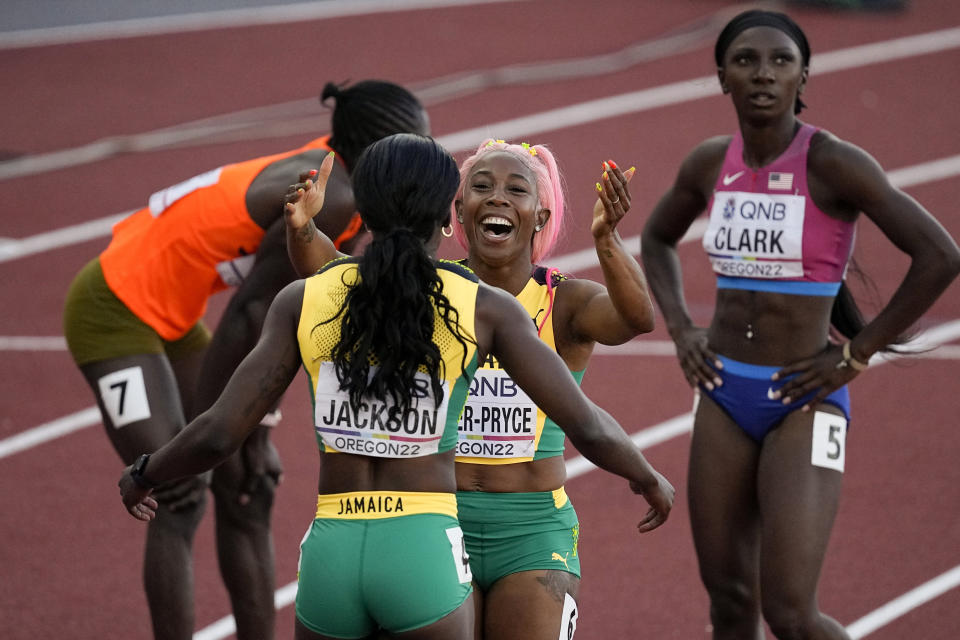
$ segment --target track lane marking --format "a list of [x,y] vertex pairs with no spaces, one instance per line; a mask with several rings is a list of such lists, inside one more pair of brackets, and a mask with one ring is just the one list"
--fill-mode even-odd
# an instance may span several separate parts
[[0,32],[0,50],[69,44],[98,40],[104,40],[183,33],[187,32],[242,27],[250,27],[380,13],[394,13],[418,10],[508,2],[513,0],[403,0],[323,0],[319,1],[267,6],[127,19],[110,21]]
[[[848,629],[855,639],[862,638],[873,631],[957,586],[960,582],[960,565],[944,574],[880,607],[852,624]],[[687,412],[632,434],[631,439],[640,449],[646,449],[690,432],[693,424],[692,412]],[[193,640],[222,640],[236,631],[235,618],[230,614],[193,634]],[[924,347],[934,346],[943,342],[960,338],[960,319],[932,328],[922,336]],[[566,460],[568,481],[596,469],[594,465],[581,455]],[[297,582],[293,581],[275,591],[275,605],[278,611],[295,602]],[[870,364],[878,365],[898,358],[884,358]]]

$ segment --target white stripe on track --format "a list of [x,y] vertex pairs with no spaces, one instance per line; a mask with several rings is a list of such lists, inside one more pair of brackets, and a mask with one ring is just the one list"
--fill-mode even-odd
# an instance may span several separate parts
[[7,438],[0,440],[0,459],[10,456],[21,451],[27,450],[39,445],[101,422],[101,416],[98,408],[94,406],[63,417],[48,423],[43,424]]
[[323,0],[292,4],[141,18],[4,32],[0,33],[0,50],[75,43],[88,41],[114,39],[218,29],[277,24],[388,12],[401,12],[415,10],[506,2],[513,0]]
[[[960,577],[954,574],[960,571],[958,567],[886,604],[852,624],[848,629],[855,639],[861,638],[878,628],[916,608],[958,585]],[[646,449],[692,431],[693,418],[692,413],[688,412],[632,434],[630,439],[642,449]],[[945,342],[960,338],[960,319],[934,327],[922,335],[922,343],[928,347],[936,346]],[[235,620],[232,615],[227,615],[211,625],[195,633],[192,640],[220,640],[235,632]],[[566,461],[568,479],[572,479],[595,469],[595,465],[582,456],[577,456]],[[294,580],[276,591],[275,604],[278,610],[294,602],[297,584]],[[875,366],[890,360],[870,361]]]
[[927,602],[960,585],[960,565],[959,565],[891,601],[849,625],[846,629],[854,640],[862,638]]
[[[570,127],[628,114],[713,96],[720,95],[715,76],[704,76],[699,78],[585,102],[487,125],[438,137],[438,141],[453,153],[470,150],[485,137],[515,138],[520,139],[538,133]],[[960,27],[818,54],[813,63],[814,72],[823,74],[960,47]],[[76,165],[74,157],[85,158],[97,153],[100,146],[116,144],[115,140],[109,139],[78,148],[34,155],[0,164],[0,179]],[[12,240],[0,246],[0,262],[72,243],[69,238],[61,238],[62,243],[34,246],[22,249],[16,245],[49,235],[41,234],[20,241]],[[938,179],[951,177],[959,173],[960,155],[935,161],[936,168],[940,173]],[[99,225],[102,236],[108,234],[110,226],[96,220],[86,224]],[[175,127],[161,130],[171,136]]]
[[61,336],[0,336],[0,351],[64,351],[67,347],[65,339]]

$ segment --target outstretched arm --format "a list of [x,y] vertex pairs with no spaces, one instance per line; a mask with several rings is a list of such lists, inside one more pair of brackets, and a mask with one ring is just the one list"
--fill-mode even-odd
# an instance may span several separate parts
[[603,172],[596,186],[598,198],[594,206],[591,230],[606,287],[585,281],[571,281],[565,284],[567,295],[573,295],[568,307],[572,309],[570,328],[574,339],[610,345],[622,344],[639,334],[653,331],[655,315],[643,271],[631,252],[625,247],[616,227],[630,209],[631,197],[628,183],[635,173],[634,167],[623,173],[612,160],[603,163]]
[[[303,294],[303,281],[298,281],[290,285],[279,294],[269,311],[260,340],[236,370],[213,406],[188,424],[176,437],[151,455],[145,478],[155,485],[186,476],[201,473],[216,466],[236,450],[259,424],[262,418],[280,398],[298,371],[300,360],[296,331]],[[119,482],[123,501],[129,512],[139,519],[150,520],[155,515],[156,503],[149,495],[151,490],[141,488],[133,480],[127,467]]]
[[481,284],[476,307],[476,325],[481,358],[491,353],[509,374],[544,412],[561,427],[576,448],[588,459],[603,469],[627,479],[634,491],[643,495],[651,508],[640,524],[641,531],[650,530],[665,521],[672,506],[674,489],[647,461],[640,450],[612,417],[588,399],[576,383],[563,361],[554,351],[538,338],[536,330],[522,306],[508,292]]
[[324,159],[319,169],[300,176],[300,182],[290,186],[284,199],[284,207],[286,226],[287,249],[289,258],[300,277],[306,277],[314,273],[329,261],[344,255],[337,250],[332,239],[320,232],[313,219],[320,211],[324,204],[326,187],[333,168],[335,156],[331,151]]

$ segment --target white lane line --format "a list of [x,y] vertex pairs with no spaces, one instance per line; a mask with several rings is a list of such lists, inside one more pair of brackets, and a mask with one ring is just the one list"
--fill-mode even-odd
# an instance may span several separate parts
[[[960,175],[960,154],[889,171],[887,175],[893,185],[903,189]],[[574,272],[595,267],[599,264],[594,248],[589,248],[558,257],[550,262],[562,271]],[[697,219],[680,241],[683,244],[701,239],[709,221],[702,217]],[[640,235],[632,235],[623,239],[624,244],[634,256],[640,256]]]
[[[611,356],[644,357],[666,356],[675,357],[676,353],[674,342],[667,340],[651,340],[640,337],[618,346],[596,345],[594,352],[594,356]],[[920,351],[923,347],[918,344],[910,344],[911,352],[908,357],[915,358],[941,360],[960,360],[960,345],[941,345],[932,351],[926,352]],[[887,357],[880,354],[879,358],[885,359]],[[950,322],[945,326],[950,326]]]
[[63,417],[48,423],[43,424],[7,438],[0,440],[0,459],[4,458],[39,445],[101,422],[101,416],[98,408],[94,406]]
[[0,50],[75,43],[87,41],[125,38],[205,30],[290,23],[308,20],[317,20],[385,12],[393,12],[506,2],[512,0],[324,0],[292,4],[130,19],[74,25],[13,31],[0,33]]
[[64,351],[67,347],[65,339],[61,336],[0,336],[0,351]]
[[[572,105],[442,136],[437,139],[454,153],[473,149],[478,142],[486,137],[520,138],[541,132],[585,124],[604,119],[712,96],[720,95],[714,75],[699,78]],[[823,74],[892,60],[960,47],[960,27],[932,32],[819,54],[813,61],[814,71]],[[82,147],[35,155],[0,163],[0,179],[68,167],[109,152],[120,142],[120,138],[109,138]],[[173,135],[178,126],[156,131],[164,136]],[[178,136],[192,136],[190,132],[178,132]],[[148,133],[141,136],[148,138],[153,134]]]
[[[884,605],[851,625],[851,634],[858,633],[853,637],[861,638],[883,625],[932,599],[957,585],[957,580],[953,575],[956,569],[948,573],[949,579],[936,578],[934,586],[918,588]],[[690,432],[692,428],[693,418],[692,413],[688,412],[641,430],[631,435],[633,442],[643,450]],[[925,346],[932,347],[960,337],[960,319],[934,327],[923,334],[922,341]],[[195,633],[192,640],[220,640],[235,632],[235,620],[232,615],[228,615]],[[568,477],[572,479],[595,469],[595,465],[581,455],[566,460]],[[275,591],[275,606],[279,610],[294,602],[297,584],[295,580]],[[871,365],[878,365],[890,360],[871,361]]]
[[866,636],[925,603],[960,585],[960,565],[959,565],[891,601],[849,625],[847,630],[854,640],[858,640]]
[[[452,152],[472,149],[485,137],[519,139],[548,131],[552,131],[669,105],[721,95],[716,75],[708,75],[694,79],[585,102],[480,127],[438,138]],[[960,27],[953,28],[828,52],[814,56],[811,62],[811,73],[815,76],[960,47]]]
[[22,240],[6,242],[0,245],[0,263],[47,251],[53,249],[72,245],[109,235],[114,225],[135,211],[129,211],[31,236]]
[[[6,262],[109,235],[113,226],[134,211],[129,211],[35,235],[19,240],[7,239],[0,244],[0,263]],[[893,170],[886,172],[893,185],[904,188],[955,177],[960,175],[960,154]],[[558,269],[571,272],[596,266],[598,262],[593,247],[557,257],[551,261]],[[680,242],[688,243],[701,238],[706,228],[707,220],[697,219]],[[640,235],[631,235],[622,240],[635,256],[640,255]]]

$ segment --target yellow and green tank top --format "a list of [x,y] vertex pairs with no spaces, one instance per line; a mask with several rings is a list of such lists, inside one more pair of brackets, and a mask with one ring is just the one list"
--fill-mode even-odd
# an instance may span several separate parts
[[[298,328],[298,338],[302,362],[310,380],[317,442],[322,452],[343,452],[377,457],[412,458],[448,451],[456,445],[458,419],[464,405],[471,379],[477,368],[477,353],[473,338],[478,279],[470,270],[451,262],[439,261],[436,266],[443,285],[443,292],[459,315],[460,335],[468,337],[467,352],[446,325],[440,313],[436,313],[433,340],[440,350],[443,361],[442,374],[443,397],[438,406],[428,376],[424,371],[419,374],[412,406],[404,415],[390,399],[367,398],[358,406],[353,406],[346,391],[342,391],[330,355],[340,336],[340,318],[325,322],[337,314],[350,286],[357,281],[359,258],[346,257],[332,262],[305,281],[304,296]],[[376,358],[371,356],[371,366],[376,367]]]
[[[458,427],[457,462],[489,465],[518,463],[563,455],[565,435],[558,425],[547,417],[500,366],[494,358],[488,357],[471,382],[468,398]],[[552,320],[554,288],[567,277],[555,269],[537,266],[524,288],[516,297],[530,316],[538,330],[539,338],[556,351]],[[571,373],[579,385],[586,369]]]

